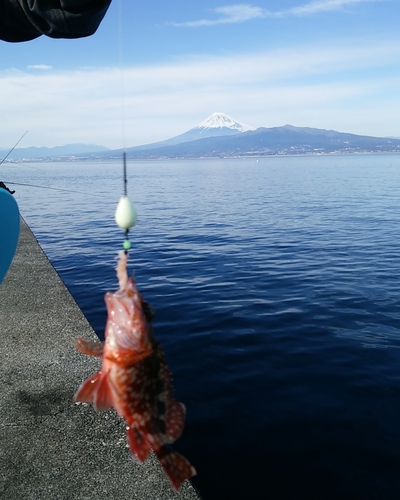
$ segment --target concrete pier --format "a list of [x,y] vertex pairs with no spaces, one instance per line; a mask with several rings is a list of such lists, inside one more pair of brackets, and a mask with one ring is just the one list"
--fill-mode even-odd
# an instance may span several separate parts
[[80,383],[99,368],[100,360],[83,355],[74,348],[74,342],[79,334],[88,340],[97,340],[96,335],[26,224],[21,219],[21,233],[16,255],[9,271],[0,289],[0,497],[8,500],[55,499],[182,500],[199,500],[199,496],[189,481],[185,482],[178,493],[174,493],[156,458],[152,456],[142,465],[134,463],[130,458],[126,443],[124,423],[113,410],[97,414],[91,405],[73,403],[73,396]]

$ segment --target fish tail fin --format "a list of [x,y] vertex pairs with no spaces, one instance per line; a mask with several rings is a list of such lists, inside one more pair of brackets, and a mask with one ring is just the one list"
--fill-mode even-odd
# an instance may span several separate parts
[[129,447],[130,453],[133,460],[138,460],[141,464],[145,461],[150,453],[151,448],[145,434],[135,427],[128,426],[126,427],[126,431]]
[[109,385],[108,377],[108,373],[103,373],[99,371],[82,383],[74,397],[75,401],[94,403],[94,406],[97,411],[103,411],[112,407],[113,405],[112,391]]
[[164,470],[171,481],[174,490],[176,493],[183,482],[196,474],[196,471],[186,458],[174,451],[166,445],[165,445],[156,451],[159,460]]

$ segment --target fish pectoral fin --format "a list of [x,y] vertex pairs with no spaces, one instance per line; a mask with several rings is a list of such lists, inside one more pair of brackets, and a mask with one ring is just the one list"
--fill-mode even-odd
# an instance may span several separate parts
[[166,420],[166,426],[167,442],[172,443],[178,439],[181,435],[183,431],[185,421],[186,413],[185,406],[177,401],[176,400],[172,400],[167,403]]
[[75,342],[75,347],[81,352],[87,355],[95,356],[100,358],[103,354],[104,348],[104,342],[91,342],[85,341],[80,335],[77,340]]
[[126,431],[129,447],[130,453],[133,459],[138,460],[141,464],[146,460],[150,453],[151,449],[150,445],[144,433],[135,427],[127,426]]
[[74,397],[75,401],[83,402],[92,403],[94,399],[94,392],[97,387],[102,374],[98,372],[92,376],[82,383]]
[[187,459],[167,446],[162,446],[161,448],[155,451],[158,458],[164,470],[171,481],[174,490],[176,493],[183,482],[196,474],[196,471]]

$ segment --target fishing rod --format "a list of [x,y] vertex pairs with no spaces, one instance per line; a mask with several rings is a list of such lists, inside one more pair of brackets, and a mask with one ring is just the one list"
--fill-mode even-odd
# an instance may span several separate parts
[[8,182],[7,180],[7,184],[14,185],[31,187],[38,188],[47,189],[65,192],[69,193],[73,193],[92,196],[99,197],[103,197],[102,195],[88,192],[84,192],[80,191],[66,189],[48,186],[37,185],[33,184],[13,182]]
[[4,163],[4,162],[7,158],[12,152],[25,136],[28,132],[29,131],[26,131],[17,142],[11,149],[4,158],[0,161],[0,165]]

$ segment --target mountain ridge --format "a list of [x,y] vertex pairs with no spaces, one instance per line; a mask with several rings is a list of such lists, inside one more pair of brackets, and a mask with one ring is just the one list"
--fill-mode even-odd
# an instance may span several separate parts
[[129,151],[128,158],[191,158],[214,157],[260,156],[294,154],[320,154],[374,152],[400,152],[400,139],[387,138],[368,136],[339,132],[332,130],[307,127],[296,127],[288,124],[284,126],[268,128],[262,127],[231,136],[211,137],[190,141],[174,146],[169,146],[155,150],[148,149],[141,152]]
[[[127,157],[133,159],[162,159],[187,158],[232,157],[308,154],[360,153],[374,152],[378,153],[387,152],[400,153],[400,138],[390,137],[378,137],[340,132],[330,129],[321,129],[309,127],[299,127],[288,124],[281,126],[268,128],[264,127],[255,128],[239,122],[221,112],[216,112],[186,132],[166,140],[126,149]],[[51,161],[114,159],[121,158],[122,149],[111,150],[100,145],[69,145],[52,148],[33,148],[15,149],[8,159],[29,159],[28,151],[35,153],[30,158],[38,158]],[[0,151],[0,157],[6,155],[8,151]]]
[[[110,151],[110,149],[102,146],[91,144],[74,143],[61,146],[57,146],[49,148],[47,147],[38,147],[34,146],[23,148],[16,148],[11,152],[7,158],[7,160],[15,160],[45,158],[57,156],[71,156],[85,154],[103,153],[106,151]],[[5,157],[10,151],[10,149],[0,150],[0,159]]]

